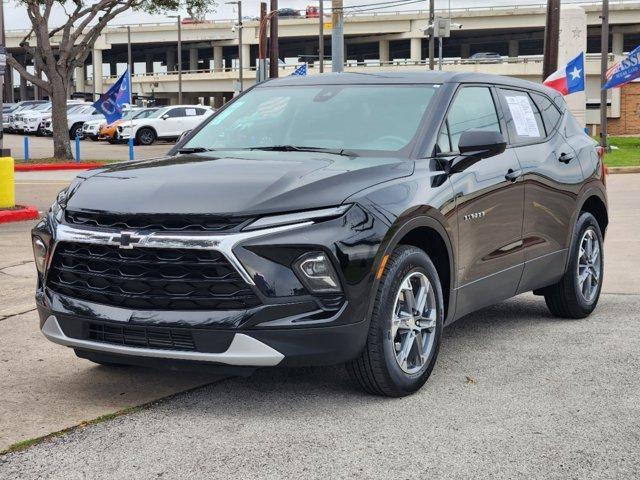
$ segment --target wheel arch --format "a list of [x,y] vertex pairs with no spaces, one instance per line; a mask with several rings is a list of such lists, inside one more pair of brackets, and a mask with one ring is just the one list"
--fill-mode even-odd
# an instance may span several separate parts
[[580,212],[587,212],[592,214],[596,219],[599,225],[603,237],[604,237],[609,221],[608,212],[606,202],[598,193],[601,193],[597,190],[592,190],[585,195],[580,208]]
[[[379,275],[383,268],[387,258],[398,245],[410,245],[419,248],[429,255],[439,275],[443,291],[445,322],[451,321],[455,312],[455,289],[454,285],[455,271],[455,262],[453,245],[447,230],[440,220],[428,215],[420,215],[408,219],[398,220],[390,229],[379,250],[375,264],[375,277],[372,291],[377,291],[380,279]],[[369,308],[369,315],[373,308],[373,300]]]

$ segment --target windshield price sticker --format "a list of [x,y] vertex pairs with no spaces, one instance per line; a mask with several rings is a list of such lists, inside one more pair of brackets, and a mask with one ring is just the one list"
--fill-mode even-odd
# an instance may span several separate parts
[[515,127],[517,135],[523,137],[540,137],[539,129],[535,117],[534,113],[528,98],[521,96],[506,96],[506,98]]
[[186,111],[186,116],[195,116],[196,114],[196,109],[192,108],[187,108]]

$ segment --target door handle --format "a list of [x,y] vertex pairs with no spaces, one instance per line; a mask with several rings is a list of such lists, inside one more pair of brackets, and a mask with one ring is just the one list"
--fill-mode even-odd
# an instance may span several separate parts
[[576,157],[574,156],[576,155],[572,154],[562,153],[558,159],[561,163],[563,163],[567,164]]
[[522,170],[517,170],[509,169],[506,175],[505,174],[505,179],[511,182],[515,182],[522,174]]

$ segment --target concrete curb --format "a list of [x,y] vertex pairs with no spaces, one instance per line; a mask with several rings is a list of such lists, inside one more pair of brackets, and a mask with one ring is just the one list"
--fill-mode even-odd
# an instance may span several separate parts
[[640,166],[628,166],[626,167],[607,167],[608,169],[608,173],[611,174],[621,174],[636,173],[640,173]]
[[0,223],[4,223],[37,219],[39,217],[39,213],[37,208],[33,206],[15,206],[20,208],[9,210],[0,210]]
[[82,163],[68,162],[66,163],[44,163],[22,164],[15,164],[14,171],[24,172],[33,171],[43,171],[66,170],[83,170],[101,167],[105,165],[104,163],[94,162],[88,163],[90,162]]

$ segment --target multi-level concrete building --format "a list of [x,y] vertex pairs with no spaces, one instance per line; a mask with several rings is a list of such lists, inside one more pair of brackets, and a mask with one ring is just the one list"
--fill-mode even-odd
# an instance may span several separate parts
[[[541,82],[545,5],[540,4],[451,10],[452,21],[462,25],[444,43],[444,69],[478,71],[515,76]],[[427,11],[421,10],[386,13],[348,15],[345,20],[346,50],[346,70],[369,72],[378,69],[426,69],[428,41],[423,30],[427,22]],[[182,65],[183,101],[220,104],[231,97],[238,88],[238,56],[237,27],[232,19],[182,25]],[[178,82],[177,67],[177,26],[174,20],[152,24],[130,25],[134,65],[133,88],[138,95],[152,97],[161,103],[177,103]],[[587,94],[574,94],[569,100],[571,107],[587,125],[596,126],[599,122],[600,2],[586,2],[579,5],[562,3],[560,64],[581,51],[587,51],[586,70]],[[127,64],[127,28],[120,26],[106,28],[95,46],[86,66],[76,69],[75,86],[77,91],[99,93],[105,91]],[[279,19],[280,55],[287,65],[281,67],[281,75],[288,75],[300,61],[308,61],[310,75],[318,72],[318,18],[291,17]],[[610,59],[612,63],[640,43],[640,1],[611,0],[611,24]],[[245,18],[243,25],[243,63],[245,88],[254,83],[258,36],[258,20]],[[609,114],[616,128],[627,134],[625,125],[637,125],[631,133],[640,133],[640,122],[619,117],[623,115],[639,116],[638,106],[621,104],[620,90],[610,92]],[[20,43],[26,31],[7,31],[7,47],[20,59]],[[504,57],[497,63],[475,62],[468,59],[474,52],[498,52]],[[326,24],[325,49],[327,57],[324,71],[330,71],[331,26]],[[639,95],[624,95],[625,101],[635,102]],[[19,91],[25,94],[28,86],[24,80]],[[450,12],[438,11],[438,15],[447,16]]]

